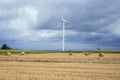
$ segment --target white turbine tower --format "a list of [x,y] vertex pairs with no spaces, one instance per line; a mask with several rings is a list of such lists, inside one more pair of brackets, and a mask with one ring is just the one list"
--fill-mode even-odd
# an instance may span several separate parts
[[63,53],[65,50],[65,26],[67,22],[68,24],[68,21],[63,18],[63,17],[62,15],[62,20],[63,32],[63,36],[62,43],[63,41],[62,48]]

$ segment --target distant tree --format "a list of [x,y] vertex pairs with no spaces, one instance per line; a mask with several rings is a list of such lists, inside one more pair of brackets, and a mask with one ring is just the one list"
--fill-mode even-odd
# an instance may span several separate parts
[[1,48],[2,49],[7,49],[5,50],[9,49],[13,49],[11,48],[8,46],[6,45],[8,44],[3,44]]
[[96,49],[99,54],[101,51],[101,50],[102,49],[98,48]]
[[99,51],[102,49],[98,48],[96,49]]
[[101,53],[103,51],[99,48],[97,48],[98,53]]

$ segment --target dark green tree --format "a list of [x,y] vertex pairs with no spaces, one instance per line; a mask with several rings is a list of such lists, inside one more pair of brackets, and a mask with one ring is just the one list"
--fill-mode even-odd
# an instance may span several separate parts
[[2,49],[7,49],[5,50],[9,49],[13,49],[11,48],[8,46],[6,45],[8,44],[3,44],[1,48]]
[[98,48],[96,49],[99,51],[102,49]]
[[103,51],[99,48],[97,48],[97,52],[100,53]]

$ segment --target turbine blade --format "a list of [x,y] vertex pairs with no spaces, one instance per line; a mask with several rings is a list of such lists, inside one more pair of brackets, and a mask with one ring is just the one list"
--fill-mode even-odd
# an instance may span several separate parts
[[61,24],[61,22],[57,25],[57,30]]

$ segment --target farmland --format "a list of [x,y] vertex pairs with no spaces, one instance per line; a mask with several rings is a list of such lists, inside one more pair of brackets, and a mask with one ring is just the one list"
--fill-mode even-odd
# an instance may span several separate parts
[[98,57],[98,53],[92,53],[91,55],[87,56],[86,56],[82,53],[73,53],[73,55],[69,55],[68,53],[54,53],[36,54],[30,54],[20,55],[19,53],[17,54],[12,54],[11,56],[7,56],[3,54],[0,55],[0,80],[119,80],[120,78],[120,54],[112,53],[113,54],[106,53],[104,57],[101,57],[103,58]]

